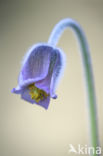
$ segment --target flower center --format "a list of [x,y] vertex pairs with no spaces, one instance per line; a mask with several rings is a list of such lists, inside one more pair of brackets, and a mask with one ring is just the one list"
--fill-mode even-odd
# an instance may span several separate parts
[[35,83],[31,84],[28,86],[28,87],[30,91],[29,93],[31,97],[31,99],[34,99],[37,103],[45,98],[46,98],[50,95],[48,94],[43,90],[40,89],[35,86]]

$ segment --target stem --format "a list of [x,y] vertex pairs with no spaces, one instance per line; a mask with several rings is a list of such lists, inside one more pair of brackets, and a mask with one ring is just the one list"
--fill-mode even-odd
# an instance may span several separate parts
[[79,43],[80,51],[81,56],[83,65],[83,69],[85,76],[85,85],[87,98],[88,104],[89,119],[90,135],[91,146],[94,147],[95,151],[95,154],[94,152],[93,156],[97,156],[96,151],[96,147],[100,146],[99,145],[98,129],[97,116],[96,99],[94,85],[93,73],[92,68],[92,64],[89,49],[87,41],[84,33],[79,24],[75,21],[71,19],[63,19],[65,20],[61,20],[54,28],[52,32],[48,41],[48,43],[54,46],[56,45],[61,35],[64,31],[66,28],[70,27],[72,29],[76,36],[78,43]]

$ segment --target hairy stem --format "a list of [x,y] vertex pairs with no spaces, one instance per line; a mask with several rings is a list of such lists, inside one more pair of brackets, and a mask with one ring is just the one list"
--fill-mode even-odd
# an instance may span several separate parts
[[86,93],[88,104],[87,106],[89,114],[89,122],[90,138],[91,144],[95,149],[95,153],[92,155],[97,156],[96,151],[96,147],[99,146],[98,128],[97,117],[96,99],[95,93],[94,82],[93,75],[92,64],[91,60],[90,53],[87,41],[84,33],[79,24],[74,20],[68,18],[68,19],[61,20],[54,28],[52,32],[48,41],[48,43],[54,46],[56,45],[61,35],[64,31],[67,28],[71,28],[74,33],[76,36],[77,40],[79,44],[81,57],[82,59],[83,66],[83,70],[85,75],[83,75],[85,78],[85,83]]

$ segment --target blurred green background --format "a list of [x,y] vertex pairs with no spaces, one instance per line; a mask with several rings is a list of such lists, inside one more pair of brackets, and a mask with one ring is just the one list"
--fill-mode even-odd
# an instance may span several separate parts
[[103,83],[102,85],[103,77],[103,0],[33,0],[0,0],[0,81],[0,130],[0,156],[53,156],[74,156],[68,153],[69,148],[69,144],[72,144],[76,149],[79,143],[82,146],[89,145],[88,131],[87,108],[85,100],[84,86],[83,85],[82,70],[76,41],[71,31],[65,31],[58,45],[62,49],[63,49],[66,55],[66,67],[63,79],[57,89],[58,99],[56,100],[51,100],[49,108],[47,111],[36,105],[32,105],[20,99],[20,95],[11,94],[11,89],[17,85],[17,78],[20,70],[22,58],[29,47],[38,42],[47,42],[49,36],[52,29],[59,20],[69,17],[77,20],[82,26],[86,34],[90,46],[93,65],[97,98],[98,106],[99,127],[101,144],[103,148]]

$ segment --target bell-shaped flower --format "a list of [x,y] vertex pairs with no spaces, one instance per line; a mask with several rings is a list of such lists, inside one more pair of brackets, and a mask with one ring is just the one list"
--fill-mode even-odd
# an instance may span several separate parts
[[17,87],[12,89],[12,92],[17,94],[21,94],[21,98],[33,104],[34,103],[38,104],[38,105],[42,106],[46,109],[47,109],[50,101],[50,98],[56,99],[57,97],[57,95],[55,93],[56,86],[59,78],[62,73],[64,65],[64,53],[58,48],[51,46],[48,44],[39,44],[35,45],[29,50],[24,58],[22,63],[22,67],[19,76],[18,81],[18,85]]

